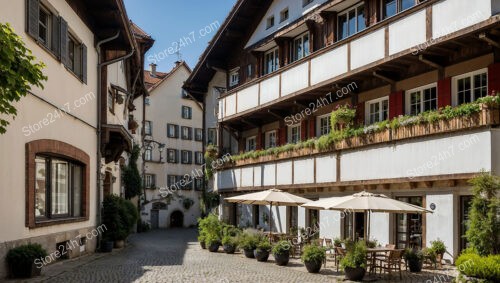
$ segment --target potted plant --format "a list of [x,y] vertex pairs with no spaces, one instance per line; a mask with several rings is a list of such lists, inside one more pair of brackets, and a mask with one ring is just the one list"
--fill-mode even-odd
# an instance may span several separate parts
[[332,129],[335,129],[335,126],[339,126],[340,130],[342,130],[352,125],[354,120],[356,116],[356,109],[354,109],[347,104],[346,105],[342,105],[337,107],[331,114],[330,120]]
[[236,238],[229,235],[223,236],[222,243],[224,251],[228,254],[234,254],[237,247],[237,242]]
[[365,242],[360,241],[347,245],[347,252],[345,257],[340,260],[340,266],[344,269],[345,275],[348,280],[357,281],[361,281],[366,273],[366,258],[367,254]]
[[221,244],[221,242],[217,235],[212,234],[208,234],[205,239],[205,244],[209,251],[212,252],[217,252]]
[[258,262],[263,262],[267,261],[272,247],[268,240],[264,239],[262,239],[257,243],[256,248],[254,251],[254,255]]
[[333,241],[334,248],[335,247],[341,247],[342,245],[342,241],[341,239],[337,237],[338,238],[334,238]]
[[[47,256],[47,252],[44,250],[40,244],[26,244],[10,249],[7,254],[6,259],[9,265],[10,269],[10,273],[13,278],[29,278],[35,276],[39,276],[43,265],[41,260]],[[39,259],[39,261],[35,260]]]
[[275,263],[280,266],[284,266],[288,264],[289,260],[291,244],[287,241],[279,241],[272,249],[272,253],[275,259]]
[[245,257],[250,258],[254,258],[254,251],[256,248],[259,241],[258,242],[258,237],[247,232],[244,232],[241,237],[241,241],[240,239],[239,244],[240,247],[244,252]]
[[438,238],[437,240],[433,241],[431,241],[431,248],[434,252],[436,255],[436,261],[440,266],[442,261],[445,251],[446,253],[446,247],[443,241]]
[[206,249],[206,247],[205,242],[206,238],[205,234],[201,234],[198,236],[198,240],[202,249]]
[[304,247],[303,253],[301,257],[302,262],[304,263],[306,268],[309,273],[317,273],[320,271],[322,263],[323,263],[326,258],[326,253],[325,249],[319,246],[315,245],[308,245]]
[[421,250],[411,249],[406,249],[404,253],[404,258],[410,270],[410,272],[419,272],[422,270],[424,254]]
[[107,253],[112,252],[112,251],[114,244],[113,240],[106,234],[104,234],[101,240],[100,245],[100,251],[104,253]]

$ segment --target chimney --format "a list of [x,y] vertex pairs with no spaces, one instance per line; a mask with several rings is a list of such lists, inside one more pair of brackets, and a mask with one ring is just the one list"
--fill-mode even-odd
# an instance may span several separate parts
[[156,76],[156,69],[157,65],[153,63],[151,63],[150,66],[150,71],[152,76]]
[[178,61],[180,60],[176,61],[175,62],[175,67],[179,66],[182,62],[183,61]]

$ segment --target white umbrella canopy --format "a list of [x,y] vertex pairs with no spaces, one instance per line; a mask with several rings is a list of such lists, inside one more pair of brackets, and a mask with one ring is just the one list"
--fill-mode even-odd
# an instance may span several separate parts
[[263,205],[288,206],[298,206],[311,201],[311,200],[301,197],[276,189],[271,189],[269,190],[247,194],[226,198],[224,200],[229,202],[246,204]]

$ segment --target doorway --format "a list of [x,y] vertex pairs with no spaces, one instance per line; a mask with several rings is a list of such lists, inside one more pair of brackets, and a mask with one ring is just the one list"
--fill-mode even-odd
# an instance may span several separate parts
[[173,212],[172,213],[170,217],[170,227],[173,228],[182,228],[184,223],[184,216],[182,212],[178,210]]
[[158,229],[159,227],[159,210],[153,209],[151,211],[150,219],[151,225],[151,229]]

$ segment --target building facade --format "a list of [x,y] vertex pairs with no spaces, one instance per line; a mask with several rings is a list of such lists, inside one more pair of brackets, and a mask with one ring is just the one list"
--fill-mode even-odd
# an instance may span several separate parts
[[[131,146],[133,137],[128,129],[123,129],[123,123],[133,111],[129,107],[123,120],[113,121],[107,110],[107,92],[112,89],[134,94],[127,103],[144,94],[145,90],[142,78],[142,65],[145,48],[135,39],[122,0],[110,0],[88,3],[84,1],[55,1],[49,0],[5,1],[1,0],[0,22],[9,23],[38,61],[45,63],[43,72],[49,79],[43,83],[45,88],[33,87],[31,91],[15,105],[18,111],[17,118],[11,121],[6,133],[0,136],[0,155],[3,159],[0,165],[0,207],[2,229],[0,233],[0,278],[7,276],[7,265],[4,257],[11,248],[28,243],[39,243],[51,254],[57,252],[61,255],[53,260],[72,258],[96,251],[98,235],[106,229],[100,226],[100,205],[103,195],[103,181],[107,166],[116,161]],[[101,13],[107,9],[113,9],[116,13]],[[123,146],[116,148],[114,141]],[[139,75],[140,80],[132,80]]]
[[[205,105],[204,127],[207,141],[217,145],[220,152],[239,155],[234,162],[217,171],[209,188],[218,191],[222,198],[251,191],[279,188],[313,200],[351,194],[364,190],[377,193],[425,207],[434,213],[422,215],[374,213],[370,219],[370,236],[382,244],[393,243],[400,248],[429,246],[431,241],[441,238],[449,249],[445,259],[453,260],[466,245],[463,239],[471,190],[467,181],[481,171],[500,174],[500,136],[498,111],[485,109],[473,122],[456,121],[445,124],[387,129],[374,134],[377,123],[406,115],[410,116],[449,106],[454,107],[500,91],[499,1],[490,0],[467,1],[463,0],[332,0],[290,0],[260,1],[242,0],[237,3],[203,55],[183,87]],[[273,219],[267,219],[268,207],[229,204],[222,201],[220,208],[221,218],[240,226],[269,227],[270,220],[278,232],[289,232],[295,229],[319,226],[319,237],[362,238],[366,236],[367,216],[362,213],[348,213],[280,207],[273,208]],[[331,130],[329,113],[343,105],[356,107],[356,124],[365,126],[360,137],[351,137],[319,150],[313,146],[303,146],[308,139],[312,145],[325,140]],[[264,151],[272,154],[253,154]]]
[[153,228],[187,227],[196,225],[197,219],[200,215],[200,205],[201,191],[203,187],[203,174],[200,168],[204,161],[202,143],[203,136],[202,125],[202,109],[200,104],[189,96],[182,88],[183,82],[191,75],[191,70],[184,61],[176,63],[175,67],[168,73],[158,72],[154,64],[150,65],[150,70],[145,72],[145,77],[150,95],[146,102],[146,110],[144,146],[144,176],[146,191],[146,202],[141,211],[141,218]]

